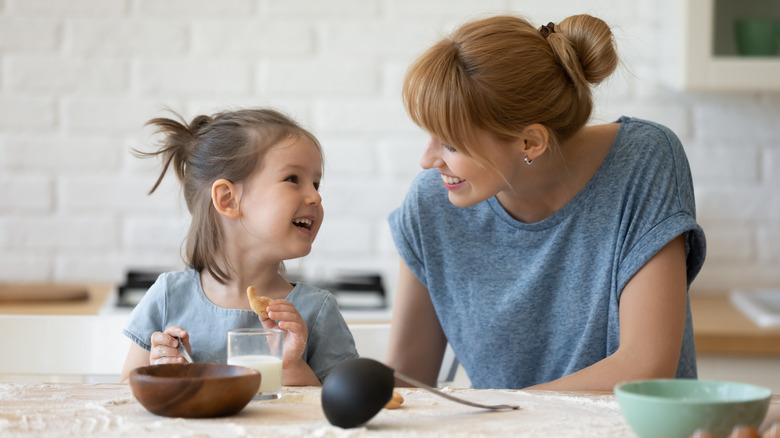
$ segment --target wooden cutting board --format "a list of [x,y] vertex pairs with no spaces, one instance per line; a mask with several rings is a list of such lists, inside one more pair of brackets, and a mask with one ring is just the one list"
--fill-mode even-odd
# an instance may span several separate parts
[[40,302],[63,301],[80,301],[87,300],[89,296],[88,288],[84,285],[50,284],[23,284],[0,284],[0,302],[7,303]]
[[107,305],[112,301],[116,288],[111,284],[72,284],[50,283],[0,283],[0,314],[15,314],[38,315],[54,314],[61,315],[96,315]]

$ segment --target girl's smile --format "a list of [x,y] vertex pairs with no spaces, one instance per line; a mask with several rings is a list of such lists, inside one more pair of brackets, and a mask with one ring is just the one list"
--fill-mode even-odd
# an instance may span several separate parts
[[315,236],[317,222],[315,217],[311,216],[312,217],[304,217],[293,219],[292,223],[300,233],[309,238],[313,240]]
[[266,152],[261,169],[248,181],[242,185],[244,189],[242,200],[242,223],[241,228],[246,234],[243,241],[248,251],[256,252],[258,258],[285,260],[307,255],[322,223],[323,217],[322,199],[318,191],[321,176],[322,162],[320,153],[316,146],[303,137],[291,137],[274,146]]

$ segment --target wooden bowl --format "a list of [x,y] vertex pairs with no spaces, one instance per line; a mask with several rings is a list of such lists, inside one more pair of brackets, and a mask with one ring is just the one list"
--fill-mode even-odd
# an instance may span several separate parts
[[160,416],[193,418],[216,417],[232,415],[241,411],[258,392],[261,380],[260,371],[240,366],[205,363],[188,363],[186,364],[164,364],[141,367],[132,371],[129,377],[129,383],[134,397],[149,411]]

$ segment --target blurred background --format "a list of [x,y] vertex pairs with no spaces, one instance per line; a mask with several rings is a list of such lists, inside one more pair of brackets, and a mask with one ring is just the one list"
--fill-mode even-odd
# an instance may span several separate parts
[[595,122],[611,121],[624,114],[653,120],[670,126],[684,142],[693,170],[699,219],[708,236],[708,259],[692,289],[701,290],[780,286],[780,75],[767,82],[749,75],[766,67],[779,72],[777,55],[735,67],[739,77],[730,81],[729,73],[707,72],[698,84],[684,76],[712,61],[711,53],[691,53],[691,43],[725,40],[714,53],[737,58],[732,19],[717,11],[735,9],[765,16],[777,13],[777,2],[614,0],[569,1],[469,0],[66,0],[0,0],[0,282],[121,282],[129,269],[173,269],[181,267],[180,250],[189,219],[172,174],[158,193],[146,196],[157,175],[158,162],[133,158],[129,149],[152,147],[153,139],[143,123],[172,109],[187,117],[242,106],[273,106],[294,116],[321,139],[326,153],[326,173],[322,187],[326,219],[310,257],[288,263],[289,271],[316,276],[345,270],[381,273],[392,293],[397,258],[386,223],[387,214],[398,205],[416,172],[426,136],[408,120],[401,104],[400,85],[405,68],[426,47],[464,21],[496,13],[521,13],[539,26],[580,12],[600,16],[612,26],[623,62],[620,71],[596,90]]

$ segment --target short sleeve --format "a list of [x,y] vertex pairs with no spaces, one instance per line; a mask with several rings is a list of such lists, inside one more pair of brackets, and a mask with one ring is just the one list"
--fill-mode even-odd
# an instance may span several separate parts
[[165,322],[164,320],[166,300],[166,286],[165,275],[163,273],[149,289],[141,300],[134,308],[123,331],[124,335],[143,348],[147,350],[151,350],[151,336],[154,332],[162,330]]
[[419,196],[420,192],[420,187],[423,183],[423,173],[415,179],[402,205],[389,215],[388,221],[394,243],[399,254],[406,264],[422,284],[427,287],[427,279],[423,257],[423,242],[421,229]]
[[684,235],[687,255],[687,281],[689,286],[702,267],[706,254],[706,242],[703,230],[696,221],[694,189],[688,161],[681,143],[677,136],[667,128],[656,124],[636,123],[637,132],[633,139],[633,146],[648,152],[632,169],[635,175],[631,178],[632,202],[628,203],[626,217],[631,219],[626,228],[626,238],[618,281],[620,291],[640,268],[667,244],[679,235]]
[[344,361],[358,357],[353,337],[343,317],[338,309],[338,304],[333,295],[328,293],[324,299],[315,320],[310,329],[306,361],[321,382],[330,372],[336,366]]

